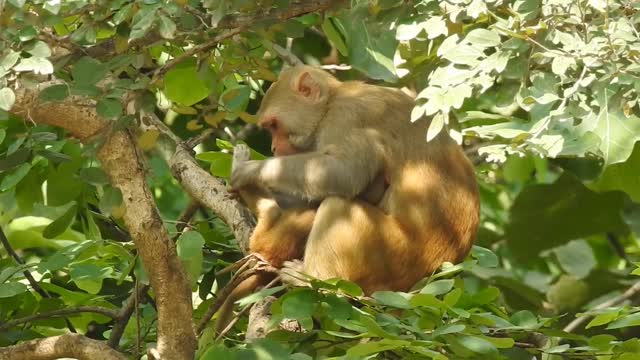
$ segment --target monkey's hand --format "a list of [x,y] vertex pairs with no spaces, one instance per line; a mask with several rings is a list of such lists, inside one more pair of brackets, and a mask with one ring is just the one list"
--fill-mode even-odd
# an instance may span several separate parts
[[230,183],[232,192],[236,191],[255,182],[255,178],[257,177],[259,168],[259,163],[250,161],[250,148],[244,144],[239,144],[234,147],[231,176]]
[[282,268],[280,270],[280,277],[283,282],[295,286],[305,286],[309,284],[309,276],[303,273],[303,262],[300,260],[294,260],[292,261],[285,261]]

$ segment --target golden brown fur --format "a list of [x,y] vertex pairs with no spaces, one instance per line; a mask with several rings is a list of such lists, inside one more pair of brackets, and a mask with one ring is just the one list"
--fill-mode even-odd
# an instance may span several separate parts
[[251,240],[251,249],[278,266],[285,260],[298,258],[303,250],[304,272],[320,279],[338,277],[356,282],[368,293],[379,290],[407,290],[423,277],[432,273],[445,261],[458,262],[468,253],[477,230],[479,211],[479,201],[473,168],[460,147],[444,133],[427,143],[425,137],[429,121],[424,118],[412,124],[409,120],[414,101],[399,90],[354,82],[341,82],[322,70],[306,66],[298,66],[284,71],[265,96],[259,113],[260,123],[271,131],[273,152],[280,156],[262,161],[245,161],[233,167],[231,186],[239,190],[256,187],[262,191],[280,193],[319,203],[319,208],[281,209],[272,199],[245,199],[258,213],[258,225]]

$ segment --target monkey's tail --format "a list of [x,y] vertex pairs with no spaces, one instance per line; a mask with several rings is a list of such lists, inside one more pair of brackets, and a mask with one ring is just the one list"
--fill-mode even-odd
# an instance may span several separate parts
[[273,279],[274,275],[269,273],[256,273],[243,281],[235,287],[221,306],[218,312],[218,317],[216,323],[216,334],[219,334],[224,331],[231,321],[233,316],[234,303],[239,300],[252,293],[257,288],[266,284]]

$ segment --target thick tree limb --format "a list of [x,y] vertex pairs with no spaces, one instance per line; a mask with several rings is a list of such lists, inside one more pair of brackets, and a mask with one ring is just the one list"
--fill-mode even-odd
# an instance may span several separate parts
[[[126,209],[124,221],[138,250],[156,296],[158,315],[158,351],[165,359],[192,359],[195,350],[196,340],[191,320],[192,316],[191,290],[182,266],[177,256],[175,247],[162,223],[152,195],[147,187],[145,170],[139,160],[135,140],[128,132],[120,131],[110,135],[98,153],[98,157],[112,184],[121,191]],[[108,133],[110,124],[97,116],[94,103],[75,97],[69,97],[62,102],[50,103],[39,103],[38,94],[45,84],[35,89],[17,89],[16,103],[11,111],[16,114],[39,123],[62,127],[82,141],[88,141],[95,135]]]
[[20,343],[20,344],[3,348],[0,348],[0,359],[7,360],[52,360],[62,358],[75,358],[79,360],[93,360],[97,359],[106,360],[127,360],[126,356],[109,347],[103,342],[96,340],[90,339],[84,336],[76,334],[67,334],[64,335],[32,340]]
[[252,217],[248,209],[237,201],[231,198],[226,185],[223,181],[213,176],[199,166],[191,155],[191,150],[180,144],[176,148],[175,153],[170,161],[170,165],[172,173],[177,180],[191,196],[193,199],[197,199],[202,205],[210,209],[217,215],[230,227],[239,243],[241,248],[245,253],[248,248],[248,240],[255,224],[246,221]]

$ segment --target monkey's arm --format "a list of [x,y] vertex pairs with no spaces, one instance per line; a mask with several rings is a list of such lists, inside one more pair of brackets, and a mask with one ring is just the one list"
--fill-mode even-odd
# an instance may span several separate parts
[[247,186],[257,186],[275,193],[289,194],[313,201],[318,201],[330,196],[338,196],[348,198],[353,198],[364,191],[382,170],[383,164],[382,152],[377,144],[363,131],[355,131],[347,136],[339,143],[333,143],[323,147],[317,151],[261,160],[247,161],[233,170],[231,180],[231,187],[238,189]]

